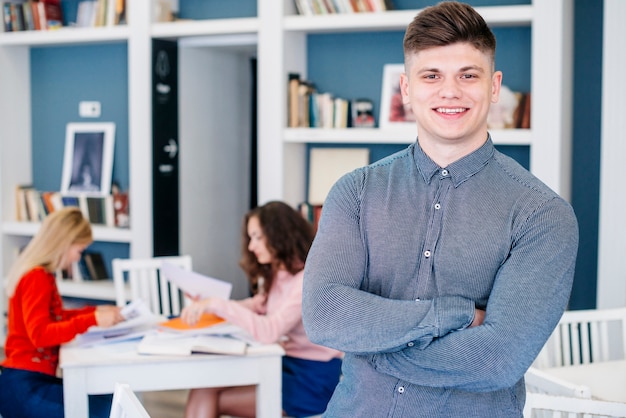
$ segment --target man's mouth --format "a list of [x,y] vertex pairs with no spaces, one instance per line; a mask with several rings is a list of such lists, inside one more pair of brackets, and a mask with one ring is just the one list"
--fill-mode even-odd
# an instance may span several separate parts
[[462,113],[468,110],[468,108],[436,108],[435,110],[439,113],[448,114],[452,114],[450,115]]

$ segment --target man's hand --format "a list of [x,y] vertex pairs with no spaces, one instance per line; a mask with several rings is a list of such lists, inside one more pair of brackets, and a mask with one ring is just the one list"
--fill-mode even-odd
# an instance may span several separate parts
[[469,328],[481,325],[483,323],[485,315],[485,311],[480,309],[475,309],[475,315],[473,320]]

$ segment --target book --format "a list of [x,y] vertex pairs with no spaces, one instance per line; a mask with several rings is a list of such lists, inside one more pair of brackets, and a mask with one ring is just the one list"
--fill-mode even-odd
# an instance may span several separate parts
[[80,1],[78,5],[77,15],[76,22],[76,26],[81,27],[93,27],[95,24],[95,19],[96,1]]
[[46,192],[42,192],[41,195],[45,208],[47,214],[51,213],[63,207],[62,198],[60,192],[52,191],[48,191]]
[[29,189],[33,189],[33,186],[29,184],[30,185],[17,185],[15,193],[15,204],[16,202],[15,211],[15,220],[22,222],[28,222],[30,219],[28,207],[28,201],[26,195],[26,191]]
[[117,192],[112,195],[113,202],[114,222],[114,226],[121,228],[128,228],[130,224],[129,213],[129,200],[127,192]]
[[299,115],[298,91],[300,83],[300,77],[298,73],[289,73],[288,78],[288,127],[293,128],[298,127],[298,113]]
[[41,30],[41,19],[39,14],[40,12],[39,3],[35,1],[31,1],[30,0],[29,5],[31,8],[31,12],[35,29],[36,30]]
[[28,220],[32,222],[39,222],[45,218],[45,212],[43,208],[43,204],[40,196],[40,192],[33,188],[25,189],[28,212]]
[[38,0],[42,4],[43,14],[40,8],[40,17],[43,16],[45,23],[45,29],[57,29],[63,26],[63,15],[60,0]]
[[105,197],[86,196],[85,199],[86,199],[88,218],[91,223],[101,225],[106,225],[106,221],[105,212],[106,211],[105,204]]
[[73,206],[80,207],[80,204],[78,196],[72,196],[62,195],[61,198],[64,207],[65,206]]
[[313,148],[310,150],[309,169],[308,203],[312,205],[322,205],[331,187],[340,177],[356,168],[369,164],[369,148]]
[[100,252],[84,252],[82,258],[88,272],[89,279],[94,280],[105,280],[110,278],[107,268],[102,255]]
[[208,331],[208,328],[226,324],[226,320],[214,314],[203,313],[197,323],[193,325],[186,324],[180,317],[176,317],[163,322],[159,323],[160,328],[168,331],[179,332],[187,332]]
[[10,3],[3,3],[2,7],[3,6],[2,10],[3,16],[4,30],[5,32],[9,32],[13,31],[12,20],[11,11],[11,7]]
[[115,10],[115,25],[119,25],[126,24],[126,0],[115,0],[116,5]]
[[195,353],[212,354],[239,355],[245,355],[247,350],[248,344],[245,342],[227,335],[205,335],[183,336],[161,332],[146,334],[137,346],[137,352],[140,354],[165,355],[174,355],[187,356]]

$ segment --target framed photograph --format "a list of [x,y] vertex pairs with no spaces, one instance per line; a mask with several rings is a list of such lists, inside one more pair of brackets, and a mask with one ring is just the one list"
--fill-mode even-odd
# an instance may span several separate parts
[[385,64],[383,71],[383,75],[379,124],[380,128],[402,127],[415,126],[415,119],[409,106],[402,103],[402,98],[400,90],[400,76],[404,71],[404,64]]
[[115,124],[110,122],[103,123],[67,123],[61,190],[62,194],[70,195],[83,194],[95,196],[109,195],[111,190],[113,154],[115,130]]

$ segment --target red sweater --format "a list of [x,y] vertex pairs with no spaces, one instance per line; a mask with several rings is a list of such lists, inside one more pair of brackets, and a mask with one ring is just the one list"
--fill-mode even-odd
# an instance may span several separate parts
[[51,375],[55,375],[58,364],[59,345],[70,341],[78,334],[84,332],[91,326],[96,325],[95,308],[91,307],[69,310],[63,309],[62,301],[57,289],[55,276],[41,267],[37,267],[28,272],[21,278],[15,291],[9,302],[8,317],[8,333],[5,346],[6,358],[2,365],[6,367],[40,372]]

